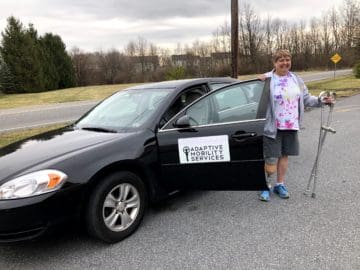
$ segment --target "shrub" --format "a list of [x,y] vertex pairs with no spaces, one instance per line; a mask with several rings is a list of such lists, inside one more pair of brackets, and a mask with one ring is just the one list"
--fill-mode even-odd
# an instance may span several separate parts
[[176,80],[185,78],[186,76],[185,77],[186,72],[185,68],[180,66],[181,67],[172,67],[167,71],[165,76],[166,80]]

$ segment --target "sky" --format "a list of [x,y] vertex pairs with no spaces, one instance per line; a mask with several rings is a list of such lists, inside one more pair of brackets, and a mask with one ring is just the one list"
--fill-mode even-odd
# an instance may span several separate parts
[[[32,22],[40,35],[47,32],[51,32],[60,35],[69,50],[75,46],[87,52],[102,50],[106,51],[113,48],[122,50],[130,40],[136,40],[141,37],[163,48],[175,49],[178,43],[185,44],[192,44],[195,40],[204,41],[211,39],[213,32],[227,21],[230,22],[230,12],[231,0],[100,0],[16,0],[0,0],[0,32],[4,31],[7,24],[6,19],[10,16],[16,16],[25,26]],[[277,18],[293,21],[308,20],[312,17],[319,17],[326,11],[333,7],[340,8],[344,0],[323,0],[319,1],[313,0],[274,0],[270,1],[262,0],[247,1],[259,16]],[[240,9],[244,2],[240,0],[239,3]]]

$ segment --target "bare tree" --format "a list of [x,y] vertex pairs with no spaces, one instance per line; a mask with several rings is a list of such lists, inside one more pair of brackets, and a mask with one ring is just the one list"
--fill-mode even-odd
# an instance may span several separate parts
[[312,50],[312,54],[316,57],[318,57],[319,56],[320,46],[319,42],[320,38],[319,27],[319,23],[317,18],[312,18],[310,22],[310,34],[309,32],[310,37]]
[[70,55],[72,59],[74,67],[76,84],[78,86],[82,86],[87,85],[87,79],[89,75],[90,71],[89,62],[89,55],[86,54],[77,47],[73,47],[71,50]]
[[282,48],[286,49],[288,47],[289,43],[287,40],[289,28],[289,24],[288,22],[284,20],[280,20],[280,25],[278,29],[278,34],[277,38],[278,48]]
[[178,54],[179,55],[184,53],[184,50],[181,42],[179,42],[178,41],[177,46],[175,50],[175,54]]
[[260,70],[259,69],[258,57],[260,53],[260,49],[264,38],[264,28],[260,19],[256,14],[253,9],[249,4],[245,3],[243,7],[239,17],[240,31],[242,37],[242,41],[245,49],[245,54],[249,55],[250,60],[256,71]]
[[214,32],[213,30],[212,37],[212,49],[214,52],[218,52],[221,51],[220,44],[220,37],[221,39],[219,28],[217,28]]
[[332,8],[330,12],[330,24],[332,35],[334,50],[336,51],[339,49],[340,45],[340,21],[338,13],[335,8]]
[[293,66],[291,66],[295,69],[297,69],[301,64],[300,59],[301,61],[301,45],[300,28],[298,24],[297,23],[293,23],[290,27],[289,34],[288,48],[291,52],[293,57]]
[[104,78],[106,84],[112,84],[116,83],[116,79],[120,71],[124,70],[123,63],[124,65],[124,55],[121,55],[120,52],[115,49],[112,49],[105,53],[100,52],[99,57],[99,64],[101,72]]
[[266,53],[267,55],[271,55],[273,48],[274,44],[273,33],[272,24],[272,20],[271,16],[268,16],[265,21],[265,38],[266,42],[265,47]]
[[343,27],[343,36],[345,43],[344,45],[348,48],[350,48],[352,44],[353,38],[355,34],[357,23],[357,19],[359,15],[360,11],[359,2],[355,0],[344,0],[343,9],[344,26]]
[[197,72],[196,76],[202,77],[211,75],[210,74],[212,69],[211,65],[212,65],[210,56],[212,51],[212,47],[211,43],[203,42],[199,42],[201,41],[197,40],[193,43],[192,50],[193,52],[196,57],[198,57],[199,61],[197,61],[193,64],[197,64],[197,67],[195,67],[195,71],[197,68]]
[[306,23],[303,19],[300,23],[298,28],[300,41],[300,51],[299,53],[303,54],[305,52],[306,48]]
[[221,45],[221,52],[230,52],[231,50],[231,28],[229,22],[225,21],[220,27]]
[[160,48],[159,51],[159,58],[160,66],[165,67],[170,67],[172,63],[171,62],[170,50],[165,48]]
[[129,41],[129,42],[126,47],[125,50],[126,55],[129,56],[135,56],[136,52],[136,45],[134,41]]
[[293,55],[299,55],[300,53],[300,39],[299,28],[297,24],[295,23],[290,27],[289,38],[289,48],[291,51]]
[[[129,76],[134,78],[137,80],[145,81],[146,66],[146,62],[145,56],[147,55],[148,47],[147,40],[144,38],[139,36],[137,40],[135,41],[131,40],[127,45],[125,50],[126,54],[129,58],[128,64],[129,70]],[[137,75],[140,70],[140,72],[141,78],[138,78]]]
[[332,46],[330,38],[330,13],[326,13],[322,15],[321,22],[321,32],[320,30],[323,54],[324,58],[323,63],[328,69],[329,62],[329,58],[332,50]]
[[360,59],[360,15],[359,13],[357,17],[356,28],[354,38],[354,42],[355,56],[358,62]]

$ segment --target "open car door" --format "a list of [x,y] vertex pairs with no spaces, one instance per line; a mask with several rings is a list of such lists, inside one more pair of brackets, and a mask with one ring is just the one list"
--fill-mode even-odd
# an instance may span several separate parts
[[168,188],[185,189],[232,190],[263,190],[267,188],[264,170],[264,163],[262,145],[267,101],[268,97],[268,82],[263,82],[259,80],[254,80],[231,85],[213,91],[197,100],[184,109],[158,131],[157,136],[162,175],[162,180]]

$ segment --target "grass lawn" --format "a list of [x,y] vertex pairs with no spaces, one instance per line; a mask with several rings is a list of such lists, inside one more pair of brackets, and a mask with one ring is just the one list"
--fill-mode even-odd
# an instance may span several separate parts
[[29,137],[48,131],[63,127],[67,124],[57,124],[55,125],[46,126],[42,127],[32,128],[24,130],[0,133],[0,148],[13,142]]
[[337,92],[336,93],[339,98],[340,97],[345,97],[360,93],[360,79],[355,78],[354,74],[349,76],[347,76],[334,79],[328,79],[314,82],[306,83],[310,93],[317,96],[321,91],[327,91],[325,90]]
[[0,95],[0,109],[6,109],[26,106],[43,105],[41,104],[59,103],[75,101],[92,100],[100,100],[106,97],[119,90],[132,86],[137,84],[118,84],[116,85],[106,85],[96,86],[80,87],[64,89],[55,91],[51,91],[39,93],[19,94]]

